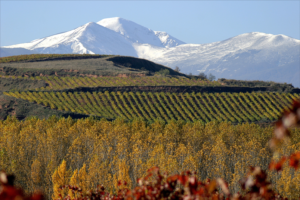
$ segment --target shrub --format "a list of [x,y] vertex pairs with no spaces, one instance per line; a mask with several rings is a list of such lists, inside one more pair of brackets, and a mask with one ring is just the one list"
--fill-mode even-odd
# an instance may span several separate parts
[[166,76],[170,74],[170,71],[167,69],[161,69],[160,71],[154,73],[158,75]]

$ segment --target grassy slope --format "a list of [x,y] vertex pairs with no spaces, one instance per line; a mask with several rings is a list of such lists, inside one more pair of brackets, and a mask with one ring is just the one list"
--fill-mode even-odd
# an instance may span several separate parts
[[46,75],[54,75],[65,76],[69,75],[73,76],[86,75],[109,76],[113,76],[122,74],[136,76],[150,75],[163,69],[169,69],[170,75],[185,76],[185,75],[175,71],[170,68],[152,62],[144,59],[140,59],[132,57],[122,56],[101,56],[95,57],[96,58],[84,57],[63,57],[40,60],[23,60],[16,62],[2,62],[0,67],[0,75],[12,75],[16,76],[29,75],[33,75],[37,76],[41,74]]

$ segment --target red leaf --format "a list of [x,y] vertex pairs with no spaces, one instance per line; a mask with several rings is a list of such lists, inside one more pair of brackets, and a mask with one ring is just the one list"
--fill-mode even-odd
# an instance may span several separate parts
[[44,200],[44,197],[42,193],[37,193],[33,195],[32,195],[30,199],[31,200]]
[[208,192],[209,194],[213,193],[216,189],[217,184],[216,180],[214,180],[210,182],[208,186]]
[[273,161],[270,163],[269,168],[271,170],[281,171],[284,163],[287,159],[285,156],[283,157],[282,157],[278,163],[277,163]]
[[178,181],[179,179],[179,182],[183,185],[185,185],[189,178],[188,176],[184,175],[180,175]]
[[299,152],[292,154],[290,157],[290,161],[289,166],[293,167],[296,171],[297,170],[299,166],[300,154],[300,152]]
[[121,180],[119,180],[117,185],[119,186],[123,185],[122,184]]

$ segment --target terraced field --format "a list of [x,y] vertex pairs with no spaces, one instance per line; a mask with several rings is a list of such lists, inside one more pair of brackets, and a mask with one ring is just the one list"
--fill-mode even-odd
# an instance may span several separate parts
[[299,94],[266,92],[262,93],[257,92],[247,93],[187,93],[141,92],[106,92],[69,92],[28,92],[6,92],[4,94],[39,104],[54,109],[82,114],[93,115],[110,119],[114,119],[120,117],[129,120],[136,118],[141,118],[150,121],[160,118],[166,121],[172,120],[201,121],[205,123],[212,121],[251,122],[258,121],[272,121],[276,120],[283,110],[288,108],[288,106],[292,100],[300,97]]
[[46,91],[54,90],[58,90],[74,88],[81,87],[106,87],[129,86],[220,86],[221,84],[216,81],[212,81],[197,79],[190,79],[183,77],[160,77],[156,76],[138,77],[78,77],[69,77],[47,76],[38,76],[36,77],[29,77],[31,78],[23,77],[14,77],[12,78],[19,79],[41,80],[45,81],[48,86],[37,89],[40,90],[48,90]]

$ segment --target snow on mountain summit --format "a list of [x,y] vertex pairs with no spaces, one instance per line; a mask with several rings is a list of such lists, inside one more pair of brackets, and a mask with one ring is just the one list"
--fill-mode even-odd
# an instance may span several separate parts
[[268,48],[276,46],[279,46],[288,42],[295,41],[295,39],[289,37],[281,34],[280,35],[276,35],[259,32],[252,32],[248,33],[245,33],[228,39],[223,41],[224,42],[228,41],[230,43],[240,47],[241,48],[251,47],[249,46],[250,44],[252,48],[262,49],[260,48]]
[[[183,73],[190,73],[197,74],[201,72],[214,74],[218,78],[224,78],[246,80],[258,80],[282,82],[292,83],[295,87],[300,87],[300,40],[295,39],[284,35],[276,35],[257,32],[252,32],[243,34],[218,42],[206,44],[187,44],[167,49],[160,49],[160,55],[151,53],[151,52],[141,56],[158,63],[174,68],[178,66]],[[159,55],[157,56],[152,56],[145,57],[148,55]],[[154,49],[152,51],[158,51]]]
[[33,50],[39,53],[76,53],[83,54],[81,53],[94,54],[112,54],[132,56],[137,56],[136,52],[131,43],[122,37],[121,35],[94,22],[89,22],[73,30],[40,39],[35,40],[29,43],[18,44],[4,47],[5,48],[24,48],[29,50]]
[[125,19],[117,17],[104,19],[98,22],[89,22],[73,30],[65,32],[39,39],[26,43],[2,47],[0,49],[0,56],[4,56],[37,53],[69,53],[106,54],[132,56],[146,59],[174,68],[178,66],[183,73],[188,73],[199,74],[199,72],[210,73],[214,74],[218,78],[225,78],[245,80],[260,80],[292,83],[295,87],[300,87],[300,40],[295,39],[282,34],[276,35],[258,32],[245,33],[225,40],[206,44],[187,44],[171,36],[167,32],[155,31]]
[[91,22],[85,24],[73,30],[53,35],[43,38],[34,40],[28,43],[24,43],[15,45],[1,47],[3,53],[0,55],[17,55],[13,51],[14,48],[19,48],[15,51],[21,53],[20,49],[24,49],[22,52],[53,53],[71,53],[104,54],[124,55],[138,57],[136,46],[146,44],[163,48],[176,46],[185,43],[163,32],[155,32],[150,29],[146,28],[131,21],[117,17],[115,18],[110,18],[104,19],[97,23]]
[[135,23],[135,22],[118,17],[114,17],[112,18],[107,18],[102,20],[98,22],[97,23],[124,36],[125,38],[134,43],[145,44],[149,44],[154,46],[163,47],[172,47],[177,46],[181,44],[185,44],[185,43],[171,36],[164,32],[156,31],[154,31],[150,29]]

